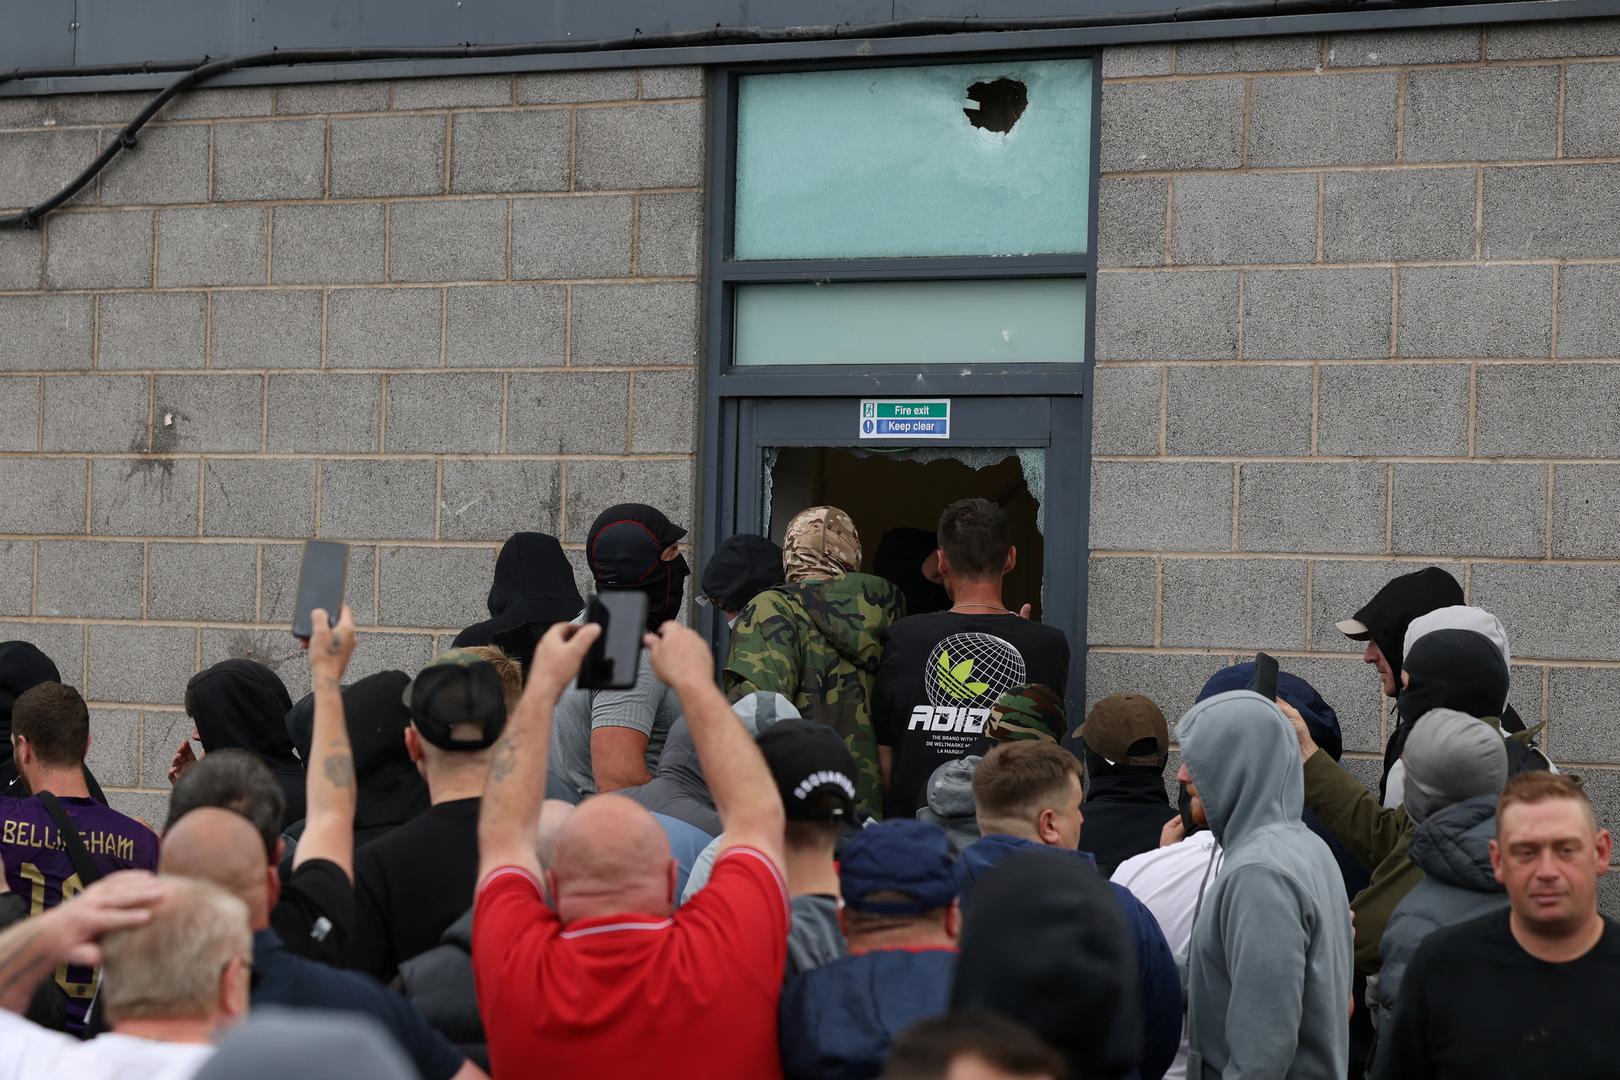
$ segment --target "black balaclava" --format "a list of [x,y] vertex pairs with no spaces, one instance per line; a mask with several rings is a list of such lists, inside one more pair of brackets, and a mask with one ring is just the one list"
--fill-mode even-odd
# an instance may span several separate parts
[[947,610],[951,605],[950,598],[942,586],[923,576],[923,564],[938,548],[937,534],[929,530],[912,527],[897,527],[884,532],[880,539],[874,558],[874,573],[886,579],[898,587],[906,598],[906,615],[914,615]]
[[1405,668],[1410,681],[1396,700],[1403,727],[1409,726],[1430,710],[1437,708],[1453,709],[1476,717],[1499,716],[1508,695],[1509,671],[1498,647],[1483,635],[1468,630],[1449,629],[1435,631],[1418,639],[1407,654]]
[[598,589],[634,589],[644,592],[649,598],[648,630],[654,630],[664,622],[678,617],[683,601],[684,583],[691,571],[683,555],[668,561],[662,559],[662,552],[686,536],[686,530],[673,524],[659,511],[647,505],[632,503],[610,507],[598,516],[588,533],[587,558]]
[[205,752],[231,748],[245,749],[264,762],[274,775],[285,796],[284,829],[305,816],[304,770],[283,722],[293,703],[281,679],[269,667],[248,659],[228,659],[193,676],[187,684],[184,699],[186,710],[195,724]]
[[452,642],[455,647],[495,645],[520,664],[525,682],[530,674],[533,653],[541,637],[552,625],[573,619],[585,606],[575,582],[573,568],[556,537],[534,532],[513,533],[503,546],[497,560],[493,583],[486,602],[491,618],[463,629]]
[[[350,740],[358,788],[354,827],[357,833],[365,830],[377,835],[413,817],[431,805],[426,783],[406,750],[403,733],[411,720],[402,696],[410,679],[401,671],[384,671],[363,678],[342,690],[346,729]],[[288,734],[308,762],[313,728],[313,693],[300,700],[286,716]]]
[[1402,655],[1405,633],[1410,623],[1420,616],[1439,609],[1464,604],[1463,590],[1452,575],[1437,566],[1397,577],[1388,582],[1352,618],[1366,627],[1368,633],[1355,635],[1354,640],[1365,640],[1369,637],[1378,645],[1391,669],[1398,689],[1403,665]]
[[5,772],[4,780],[8,781],[17,775],[12,761],[11,732],[12,709],[17,697],[38,685],[48,682],[61,682],[61,676],[54,662],[33,644],[21,641],[8,641],[0,644],[0,770]]

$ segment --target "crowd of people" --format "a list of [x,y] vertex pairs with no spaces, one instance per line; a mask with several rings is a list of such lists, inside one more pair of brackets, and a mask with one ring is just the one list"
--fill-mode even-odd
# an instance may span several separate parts
[[1620,1073],[1620,1047],[1605,1035],[1606,987],[1620,974],[1620,930],[1596,904],[1612,846],[1577,778],[1554,770],[1511,702],[1509,635],[1439,567],[1395,577],[1337,627],[1364,647],[1395,716],[1376,792],[1343,768],[1337,713],[1308,682],[1284,671],[1264,696],[1252,661],[1218,670],[1174,728],[1148,696],[1117,686],[1075,723],[1066,714],[1071,644],[1002,588],[1018,557],[1002,507],[965,498],[869,574],[855,522],[835,506],[804,509],[782,539],[738,535],[721,542],[697,583],[731,628],[724,657],[682,622],[689,576],[681,528],[649,505],[612,506],[588,530],[587,559],[596,590],[639,590],[649,611],[639,669],[628,689],[581,688],[580,666],[599,635],[556,538],[520,532],[502,547],[483,620],[422,669],[344,681],[357,636],[351,612],[316,611],[307,653],[313,691],[296,704],[273,670],[231,659],[193,676],[183,698],[195,730],[172,755],[172,795],[160,832],[113,809],[85,762],[91,738],[85,700],[32,643],[0,644],[0,861],[0,1078],[254,1078],[673,1077],[930,1080],[1601,1077]]

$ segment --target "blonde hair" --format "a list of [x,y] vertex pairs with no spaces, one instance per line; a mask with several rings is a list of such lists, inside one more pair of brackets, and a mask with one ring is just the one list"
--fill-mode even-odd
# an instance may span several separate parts
[[503,651],[500,647],[492,645],[479,645],[477,646],[463,646],[462,650],[484,659],[494,667],[501,681],[506,710],[509,718],[515,709],[523,691],[523,676],[521,664]]
[[151,920],[146,925],[110,933],[102,939],[103,977],[100,998],[109,1022],[140,1018],[203,1019],[212,1016],[218,1006],[221,973],[234,958],[251,955],[252,943],[247,904],[215,884],[187,878],[167,877],[168,894],[152,911]]

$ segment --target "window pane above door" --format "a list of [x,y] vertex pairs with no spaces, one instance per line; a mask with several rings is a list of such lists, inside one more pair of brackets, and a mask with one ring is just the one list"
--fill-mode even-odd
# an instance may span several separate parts
[[1077,277],[997,280],[770,284],[738,286],[735,295],[735,365],[774,365],[1082,363],[1086,325],[1086,281]]
[[1082,253],[1087,250],[1093,75],[1090,60],[1011,61],[989,63],[751,75],[741,78],[738,99],[734,258],[775,259]]

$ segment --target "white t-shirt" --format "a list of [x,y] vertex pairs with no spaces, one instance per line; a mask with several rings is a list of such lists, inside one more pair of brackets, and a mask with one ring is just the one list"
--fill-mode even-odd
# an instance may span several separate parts
[[0,1011],[0,1080],[37,1080],[42,1077],[60,1077],[75,1080],[190,1080],[215,1051],[212,1045],[172,1043],[110,1033],[83,1042],[66,1035],[45,1029],[10,1011]]

